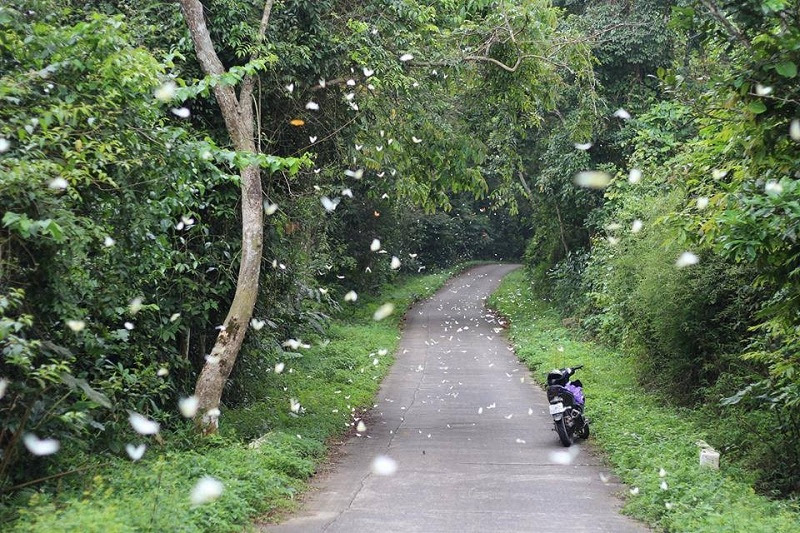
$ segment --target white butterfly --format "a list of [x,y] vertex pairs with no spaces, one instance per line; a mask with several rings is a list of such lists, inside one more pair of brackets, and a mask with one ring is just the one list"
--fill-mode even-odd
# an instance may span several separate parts
[[287,85],[286,84],[285,88],[287,92],[292,93],[294,89],[294,83],[291,83]]
[[199,405],[199,399],[193,395],[179,400],[179,409],[182,415],[186,418],[192,418],[196,415]]
[[344,172],[346,176],[351,177],[357,179],[361,179],[363,175],[363,171],[364,170],[360,169],[354,171],[349,169]]
[[409,53],[404,53],[406,54],[401,55],[399,59],[402,62],[407,62],[413,60],[414,56],[413,55]]
[[158,433],[160,428],[159,423],[153,421],[135,412],[130,412],[129,421],[134,430],[138,433],[144,435],[150,435]]
[[168,102],[174,97],[177,87],[176,83],[173,81],[167,81],[154,91],[154,95],[156,99],[162,102]]
[[412,136],[412,141],[417,144],[422,142],[422,139],[420,139],[414,136]]
[[130,458],[134,461],[141,459],[146,449],[146,445],[142,444],[135,446],[129,443],[130,444],[126,444],[125,449]]
[[327,212],[331,212],[335,210],[339,203],[341,198],[335,198],[332,200],[326,196],[322,196],[320,200],[323,206]]
[[621,119],[626,120],[630,119],[631,117],[630,113],[626,110],[622,108],[618,108],[614,113],[613,116],[614,116]]
[[57,452],[60,447],[60,443],[58,440],[46,438],[44,439],[39,439],[35,434],[28,433],[23,436],[23,442],[25,446],[29,451],[31,453],[38,456],[50,455]]
[[217,499],[221,496],[224,489],[223,484],[219,480],[209,476],[205,476],[199,480],[192,490],[190,497],[190,500],[193,505],[199,505],[207,503]]
[[319,104],[315,103],[317,102],[309,101],[305,106],[306,109],[309,110],[315,110],[313,111],[319,110]]
[[369,77],[373,75],[374,74],[374,70],[366,67],[363,68],[363,73],[365,77]]
[[389,316],[393,313],[394,309],[394,305],[391,303],[385,303],[376,310],[373,315],[373,319],[376,321],[380,321]]
[[767,96],[769,95],[773,92],[773,88],[769,86],[765,86],[761,84],[756,84],[755,91],[756,89],[756,94],[759,96]]
[[312,144],[316,142],[318,137],[316,136],[309,136],[309,140],[311,144]]
[[[791,138],[795,141],[800,142],[800,119],[793,119],[790,124],[789,133]],[[0,147],[0,152],[3,151]]]
[[291,400],[290,398],[290,406],[291,412],[295,413],[299,412],[301,408],[301,404],[296,399],[292,398]]
[[698,256],[691,252],[686,251],[682,253],[676,261],[675,265],[679,268],[683,268],[689,266],[697,264],[699,260]]
[[607,173],[602,171],[584,171],[577,174],[574,180],[575,184],[582,187],[597,189],[603,189],[608,186],[611,180],[611,176]]
[[85,327],[85,322],[81,320],[67,320],[66,323],[69,328],[70,329],[75,332],[79,332],[83,330]]

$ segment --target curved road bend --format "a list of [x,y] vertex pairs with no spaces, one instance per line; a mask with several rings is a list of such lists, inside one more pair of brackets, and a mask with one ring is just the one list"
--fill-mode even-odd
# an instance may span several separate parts
[[[301,510],[281,525],[263,525],[263,531],[274,532],[590,532],[644,532],[647,528],[617,512],[622,504],[613,494],[624,486],[601,481],[602,467],[599,460],[584,449],[568,464],[553,464],[549,454],[563,450],[553,429],[545,393],[532,383],[528,371],[516,358],[499,328],[498,319],[483,307],[486,299],[515,265],[486,265],[471,270],[447,283],[435,296],[414,306],[409,312],[395,364],[381,386],[376,406],[367,418],[369,438],[352,437],[341,449],[341,456],[330,473],[319,477]],[[397,461],[398,471],[390,477],[372,474],[370,464],[377,455],[388,455]]]

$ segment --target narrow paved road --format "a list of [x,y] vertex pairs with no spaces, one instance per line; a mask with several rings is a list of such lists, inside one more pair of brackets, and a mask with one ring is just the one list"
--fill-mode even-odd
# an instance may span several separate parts
[[[277,532],[545,532],[582,531],[637,532],[647,529],[618,513],[620,501],[612,494],[625,488],[608,480],[599,460],[584,448],[565,465],[554,452],[564,452],[552,427],[544,393],[532,383],[528,370],[518,362],[506,341],[498,318],[484,307],[485,300],[514,266],[490,265],[476,268],[452,280],[431,299],[418,304],[409,312],[396,363],[383,384],[368,421],[368,438],[354,437],[342,447],[341,455],[331,472],[321,475],[299,514],[278,526],[264,526],[264,531]],[[399,466],[394,476],[372,474],[370,463],[379,455],[391,456]],[[591,397],[586,400],[590,415]]]

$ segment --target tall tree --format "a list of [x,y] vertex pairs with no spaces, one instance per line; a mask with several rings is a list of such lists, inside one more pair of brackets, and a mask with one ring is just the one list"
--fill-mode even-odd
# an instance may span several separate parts
[[[257,298],[263,242],[262,192],[261,171],[257,161],[243,166],[240,170],[241,185],[242,237],[241,257],[235,294],[229,310],[211,353],[198,378],[195,391],[202,416],[199,422],[206,433],[214,432],[218,424],[218,418],[213,411],[219,404],[224,386],[230,374],[241,347]],[[256,79],[254,74],[246,74],[241,82],[238,96],[235,85],[220,83],[214,84],[213,91],[223,117],[227,132],[236,151],[256,155],[260,149],[255,142],[254,105],[252,97]],[[226,70],[218,56],[205,20],[203,5],[199,0],[180,0],[181,7],[190,32],[199,64],[207,76],[217,77],[225,74]],[[266,0],[258,32],[259,43],[264,39],[274,0]]]

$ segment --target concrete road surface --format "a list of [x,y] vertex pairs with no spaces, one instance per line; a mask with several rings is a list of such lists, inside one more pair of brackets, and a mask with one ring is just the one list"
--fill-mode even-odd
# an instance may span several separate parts
[[[609,478],[600,461],[586,446],[580,445],[576,457],[566,456],[552,425],[545,393],[533,383],[526,368],[518,362],[503,333],[501,320],[484,307],[485,301],[514,265],[491,265],[475,268],[447,283],[434,297],[410,309],[395,364],[383,383],[374,408],[366,419],[368,437],[353,437],[338,451],[335,464],[318,478],[299,512],[280,525],[262,525],[264,532],[600,532],[640,532],[648,529],[618,512],[622,502],[614,495],[626,489]],[[387,456],[396,461],[397,469],[393,475],[378,475],[370,468],[375,457]],[[591,396],[586,409],[591,417]]]

